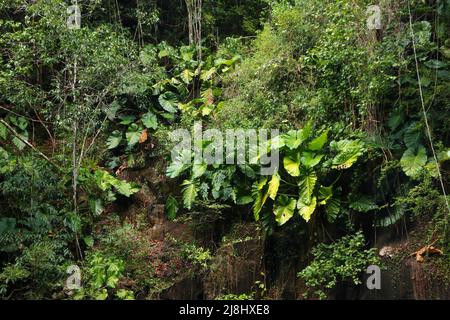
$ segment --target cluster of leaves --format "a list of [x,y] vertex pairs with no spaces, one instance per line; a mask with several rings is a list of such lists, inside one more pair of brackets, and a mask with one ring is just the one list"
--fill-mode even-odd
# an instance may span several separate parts
[[65,279],[65,268],[67,259],[70,258],[70,254],[65,247],[67,245],[62,241],[54,237],[47,237],[40,240],[36,239],[28,246],[22,248],[21,253],[14,262],[6,264],[0,273],[0,297],[7,298],[12,295],[14,289],[20,289],[25,290],[29,285],[36,289],[30,291],[25,291],[21,294],[23,298],[34,299],[49,295],[61,288]]
[[[139,60],[142,69],[142,73],[135,73],[123,82],[121,91],[123,95],[109,107],[109,118],[114,121],[111,125],[111,133],[107,140],[107,148],[117,154],[121,154],[125,145],[125,153],[131,153],[136,145],[145,143],[156,131],[164,131],[167,124],[175,126],[181,114],[184,118],[197,119],[211,115],[214,110],[220,108],[220,99],[221,95],[220,80],[225,74],[231,71],[233,67],[241,58],[238,54],[228,59],[223,56],[217,57],[213,54],[203,52],[207,57],[203,62],[196,57],[197,53],[193,46],[181,46],[177,48],[171,46],[164,41],[156,45],[147,45],[140,51]],[[137,106],[133,109],[124,107],[128,102]],[[115,161],[111,167],[116,167],[119,163]]]
[[[350,168],[366,150],[363,142],[357,139],[333,141],[328,144],[328,130],[313,138],[312,122],[308,122],[302,130],[291,130],[287,133],[269,140],[265,148],[268,153],[276,150],[282,157],[283,168],[277,168],[272,177],[262,176],[258,177],[259,165],[229,165],[223,164],[209,165],[205,163],[197,164],[192,160],[193,154],[188,150],[182,150],[180,155],[172,161],[167,170],[168,177],[175,178],[181,176],[190,176],[182,182],[183,190],[183,203],[185,208],[191,209],[199,195],[203,200],[226,201],[232,201],[236,204],[241,205],[252,203],[255,220],[259,220],[261,211],[269,199],[272,203],[272,211],[278,224],[283,225],[293,217],[296,209],[303,219],[308,222],[318,206],[325,206],[329,221],[334,221],[341,210],[341,201],[333,190],[339,179],[334,179],[336,175],[333,171],[337,172]],[[179,206],[173,197],[169,197],[167,207],[169,216],[173,218]],[[331,183],[324,184],[333,179]]]
[[308,294],[317,296],[322,299],[326,298],[326,292],[335,287],[338,282],[343,281],[350,281],[356,285],[361,284],[361,274],[368,265],[379,265],[379,259],[376,253],[376,249],[365,249],[365,241],[363,233],[359,232],[353,235],[347,235],[335,242],[330,244],[321,243],[314,248],[312,252],[314,258],[310,265],[298,273],[298,277],[302,278],[305,282],[308,288]]
[[120,287],[126,288],[133,291],[137,297],[144,297],[153,298],[187,275],[207,269],[211,255],[210,251],[195,244],[182,241],[169,236],[162,240],[155,240],[149,230],[149,225],[144,214],[138,214],[132,224],[127,218],[123,223],[117,215],[112,215],[105,219],[101,227],[93,233],[93,241],[95,245],[90,248],[90,254],[112,255],[124,262],[124,269]]
[[129,197],[139,191],[140,189],[135,183],[131,183],[124,180],[121,180],[115,177],[105,170],[100,168],[93,170],[89,168],[83,167],[80,173],[79,180],[83,186],[88,195],[88,204],[91,211],[94,215],[99,215],[103,212],[105,205],[116,200],[118,195]]
[[[324,206],[329,221],[334,221],[341,210],[340,198],[334,195],[334,185],[338,183],[338,179],[328,185],[324,185],[320,181],[329,181],[333,175],[332,170],[344,170],[351,167],[365,151],[364,144],[359,140],[347,140],[331,141],[327,149],[328,130],[312,139],[312,126],[310,121],[302,130],[292,130],[278,138],[276,143],[283,158],[283,169],[278,171],[269,179],[263,178],[253,186],[252,192],[255,199],[253,209],[256,221],[259,219],[259,214],[268,199],[274,200],[273,209],[275,219],[279,225],[283,225],[293,217],[296,208],[301,216],[307,223],[318,206]],[[298,194],[298,198],[292,194]]]
[[112,294],[112,290],[117,298],[125,300],[130,300],[134,299],[134,295],[132,291],[124,289],[114,290],[117,286],[124,273],[124,261],[114,257],[102,255],[101,253],[96,252],[86,258],[86,266],[83,270],[83,276],[85,277],[84,284],[81,289],[78,289],[74,296],[74,299],[86,299],[105,300]]

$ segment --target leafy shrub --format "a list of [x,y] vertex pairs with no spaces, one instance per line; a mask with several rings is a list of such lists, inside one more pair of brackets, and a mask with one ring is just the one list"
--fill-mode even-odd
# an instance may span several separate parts
[[316,295],[321,299],[326,298],[326,292],[335,287],[339,282],[346,281],[350,281],[356,285],[361,284],[361,273],[368,265],[379,265],[379,259],[374,248],[365,250],[365,242],[363,233],[359,232],[353,235],[348,235],[331,244],[322,243],[316,246],[312,252],[314,258],[310,265],[298,273],[298,277],[303,278],[308,288],[308,292],[304,295]]
[[[118,258],[111,256],[107,256],[99,252],[94,252],[86,258],[86,265],[83,269],[84,282],[82,288],[78,290],[74,296],[75,299],[87,299],[104,300],[108,298],[117,286],[124,273],[124,261]],[[121,289],[116,291],[115,294],[119,299],[133,299],[133,293],[128,290]]]

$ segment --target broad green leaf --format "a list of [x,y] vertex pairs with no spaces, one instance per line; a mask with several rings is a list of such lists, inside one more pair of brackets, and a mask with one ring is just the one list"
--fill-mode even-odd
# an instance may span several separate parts
[[279,176],[278,172],[275,172],[275,173],[272,177],[271,181],[269,183],[269,190],[268,188],[269,197],[273,200],[275,200],[276,195],[277,195],[280,184],[281,177]]
[[1,122],[0,124],[0,138],[3,138],[1,139],[6,140],[8,131],[6,127],[7,126],[4,126]]
[[283,195],[283,196],[278,197],[276,203],[275,203],[273,211],[275,215],[275,219],[280,227],[283,225],[289,220],[293,217],[295,208],[296,208],[296,200]]
[[309,152],[303,152],[300,159],[301,163],[307,168],[312,168],[319,164],[324,155],[322,154],[315,156],[313,153]]
[[203,99],[204,104],[205,106],[209,106],[213,105],[214,101],[214,94],[212,89],[210,88],[207,89],[201,92],[201,96]]
[[404,141],[408,149],[409,148],[415,148],[419,145],[422,138],[423,129],[421,124],[418,122],[414,122],[407,128],[405,133],[404,136]]
[[297,148],[306,140],[307,140],[310,135],[311,131],[311,123],[309,122],[303,129],[299,130],[291,130],[287,133],[282,135],[281,138],[283,141],[282,145],[284,145],[288,147],[288,148],[292,150]]
[[359,196],[357,197],[352,197],[350,200],[349,207],[354,210],[358,212],[362,212],[365,213],[379,208],[377,204],[367,196]]
[[120,117],[121,121],[120,124],[125,125],[129,125],[135,121],[136,117],[132,115],[123,115],[121,116]]
[[190,210],[192,207],[196,199],[198,192],[196,185],[192,182],[188,180],[184,180],[183,184],[181,185],[184,187],[182,191],[183,197],[183,204],[186,209]]
[[203,164],[205,163],[201,164],[194,164],[193,166],[192,173],[193,171],[192,179],[195,179],[200,177],[206,172],[207,168],[207,164]]
[[302,175],[298,183],[299,187],[299,201],[306,204],[310,204],[314,189],[315,186],[317,181],[317,176],[315,171],[313,170],[308,170],[306,175]]
[[444,162],[450,160],[450,149],[449,149],[447,150],[446,150],[439,152],[438,156],[438,160],[441,162]]
[[283,158],[283,163],[284,167],[289,174],[294,177],[298,177],[300,174],[300,161],[297,155],[296,159],[292,159],[294,158],[287,156]]
[[110,150],[115,148],[120,145],[120,143],[122,139],[122,132],[118,131],[120,130],[116,130],[112,132],[112,134],[108,137],[107,142],[107,146]]
[[173,162],[171,162],[166,171],[166,174],[171,178],[175,178],[179,176],[189,168],[191,163],[192,157],[191,151],[189,150],[182,150],[181,154],[179,154]]
[[11,123],[15,126],[22,130],[23,132],[27,128],[28,124],[27,120],[25,118],[21,117],[19,117],[11,116],[10,119]]
[[211,114],[211,113],[214,109],[213,110],[214,105],[203,105],[201,108],[201,112],[202,116],[207,116]]
[[20,138],[16,136],[13,137],[12,141],[16,147],[20,150],[22,150],[24,149],[26,145],[23,141],[28,141],[28,132],[26,131],[22,131],[24,132],[19,133]]
[[290,131],[283,135],[282,136],[283,141],[283,145],[287,146],[288,148],[292,150],[298,148],[303,141],[301,140],[300,131],[298,130],[290,130]]
[[325,205],[330,198],[331,198],[333,194],[333,190],[332,186],[327,187],[323,186],[320,186],[318,191],[318,195],[319,205]]
[[132,124],[132,125],[128,127],[128,131],[126,133],[126,138],[128,142],[128,146],[133,146],[137,144],[138,143],[142,133],[142,128],[138,127],[138,125],[134,124]]
[[210,80],[212,76],[216,73],[217,69],[214,67],[212,67],[212,68],[206,71],[202,71],[200,76],[201,80],[205,81]]
[[14,136],[12,140],[12,141],[16,147],[20,150],[23,150],[25,147],[26,146],[24,142],[15,136]]
[[151,112],[147,112],[149,113],[144,114],[141,119],[144,126],[149,129],[157,129],[158,123],[156,115]]
[[263,190],[264,188],[267,184],[268,179],[267,178],[263,178],[259,181],[260,182],[253,185],[252,194],[255,199],[255,201],[253,205],[253,211],[255,220],[258,221],[259,219],[259,214],[266,201],[268,197],[268,192],[264,192]]
[[340,200],[335,198],[332,198],[328,200],[326,207],[327,220],[331,223],[333,223],[336,219],[341,210],[341,204]]
[[254,170],[247,164],[241,164],[243,165],[238,165],[238,167],[247,177],[252,179],[256,177],[256,174]]
[[105,191],[113,185],[115,181],[115,178],[108,173],[107,171],[103,170],[96,170],[94,174],[94,178],[97,185],[102,191]]
[[91,212],[95,215],[99,215],[103,212],[104,208],[103,203],[101,199],[91,199],[93,198],[89,199],[89,205]]
[[439,172],[435,162],[433,158],[431,158],[427,164],[424,167],[429,175],[434,178],[438,178],[439,176]]
[[111,288],[115,288],[119,280],[120,279],[116,276],[112,276],[108,277],[108,278],[106,282],[106,285]]
[[174,113],[177,111],[178,99],[176,95],[172,92],[169,91],[164,93],[159,96],[158,100],[163,109],[170,113]]
[[312,140],[308,145],[308,149],[315,151],[320,150],[321,150],[327,141],[328,137],[328,131],[329,130],[325,131],[318,137]]
[[165,209],[167,218],[170,220],[174,220],[176,217],[177,213],[179,209],[178,201],[171,195],[169,195],[169,196],[167,199]]
[[168,57],[169,55],[169,51],[167,49],[163,49],[159,51],[158,56],[160,58]]
[[364,152],[364,144],[359,140],[349,140],[345,139],[337,142],[335,141],[331,142],[330,146],[332,150],[339,152],[332,160],[332,168],[340,170],[350,168],[358,159]]
[[309,221],[316,208],[317,202],[317,198],[315,197],[314,196],[311,200],[310,204],[306,204],[302,202],[299,200],[297,203],[297,207],[299,211],[300,216],[307,222]]
[[417,151],[417,153],[415,153],[414,149],[407,149],[400,160],[400,164],[402,168],[406,175],[414,179],[419,177],[427,161],[426,149],[422,146],[420,146]]
[[185,84],[190,84],[193,78],[193,74],[190,70],[186,69],[181,73],[180,77]]
[[253,198],[254,197],[246,195],[248,196],[242,196],[237,198],[236,203],[236,204],[241,205],[245,205],[250,203],[253,202]]
[[191,62],[189,61],[193,60],[194,55],[195,51],[193,47],[189,46],[182,46],[180,49],[181,58],[186,62]]
[[83,240],[87,247],[93,247],[94,243],[94,238],[91,236],[87,236],[83,238]]
[[394,210],[389,210],[389,215],[384,217],[377,217],[375,224],[378,227],[387,227],[393,225],[401,220],[401,218],[405,215],[406,211],[404,205],[397,205],[392,209]]
[[134,186],[134,185],[123,180],[120,180],[116,179],[116,181],[114,184],[114,186],[119,193],[127,197],[129,197],[133,194],[138,192],[141,189],[139,188]]
[[231,66],[238,61],[242,59],[243,58],[239,55],[235,55],[232,59],[229,59],[219,58],[214,61],[214,65],[217,67],[224,65],[229,66]]
[[95,293],[95,300],[106,300],[108,296],[108,293],[106,289],[103,289],[99,292]]
[[428,68],[437,69],[443,68],[447,66],[448,65],[444,62],[439,60],[432,59],[424,63]]

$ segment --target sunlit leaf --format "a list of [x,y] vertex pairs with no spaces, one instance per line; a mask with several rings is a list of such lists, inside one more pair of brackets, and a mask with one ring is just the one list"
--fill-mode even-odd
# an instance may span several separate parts
[[273,200],[275,200],[280,184],[281,177],[279,176],[278,172],[275,172],[270,182],[269,183],[269,190],[268,188],[269,197]]
[[153,129],[153,130],[157,129],[158,123],[156,115],[151,112],[147,112],[149,113],[144,114],[141,119],[144,126],[149,129]]
[[306,204],[302,202],[299,200],[297,203],[297,208],[299,211],[300,216],[307,222],[309,221],[316,208],[317,203],[317,199],[318,198],[314,197],[310,200],[312,201],[308,204]]
[[275,203],[273,211],[275,215],[275,219],[280,226],[283,225],[293,217],[295,208],[296,208],[296,200],[283,195],[283,196],[278,197],[276,203]]
[[297,155],[294,159],[294,157],[287,156],[283,158],[283,163],[284,167],[289,174],[294,177],[296,177],[300,175],[300,161]]
[[412,178],[418,178],[422,172],[425,165],[427,161],[427,156],[425,148],[422,146],[420,146],[416,153],[414,149],[407,149],[400,160],[400,164],[402,168],[406,175]]
[[158,100],[163,109],[170,113],[175,113],[177,110],[178,100],[177,95],[172,92],[169,91],[164,93],[159,96]]
[[320,136],[312,140],[308,145],[308,149],[315,151],[322,149],[326,142],[327,142],[328,136],[328,130],[324,132],[320,135]]

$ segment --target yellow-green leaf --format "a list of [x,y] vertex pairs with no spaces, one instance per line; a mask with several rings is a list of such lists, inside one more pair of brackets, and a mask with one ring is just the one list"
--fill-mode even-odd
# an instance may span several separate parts
[[295,160],[290,157],[284,157],[283,162],[284,167],[289,174],[294,177],[298,177],[300,174],[300,160],[298,159]]
[[274,209],[275,219],[278,223],[280,226],[284,224],[293,217],[295,208],[296,206],[296,200],[288,197],[286,196],[282,196],[280,197],[279,197],[277,202],[274,206]]
[[271,181],[269,183],[269,187],[268,191],[269,197],[273,200],[275,200],[280,184],[280,181],[281,179],[277,171],[272,177]]
[[313,197],[309,205],[302,203],[304,202],[298,201],[297,203],[297,207],[299,211],[300,216],[307,222],[310,220],[311,216],[314,212],[316,208],[317,202],[317,198],[315,197]]
[[326,131],[321,134],[321,135],[310,142],[308,146],[308,149],[315,151],[322,149],[328,138],[328,131]]

